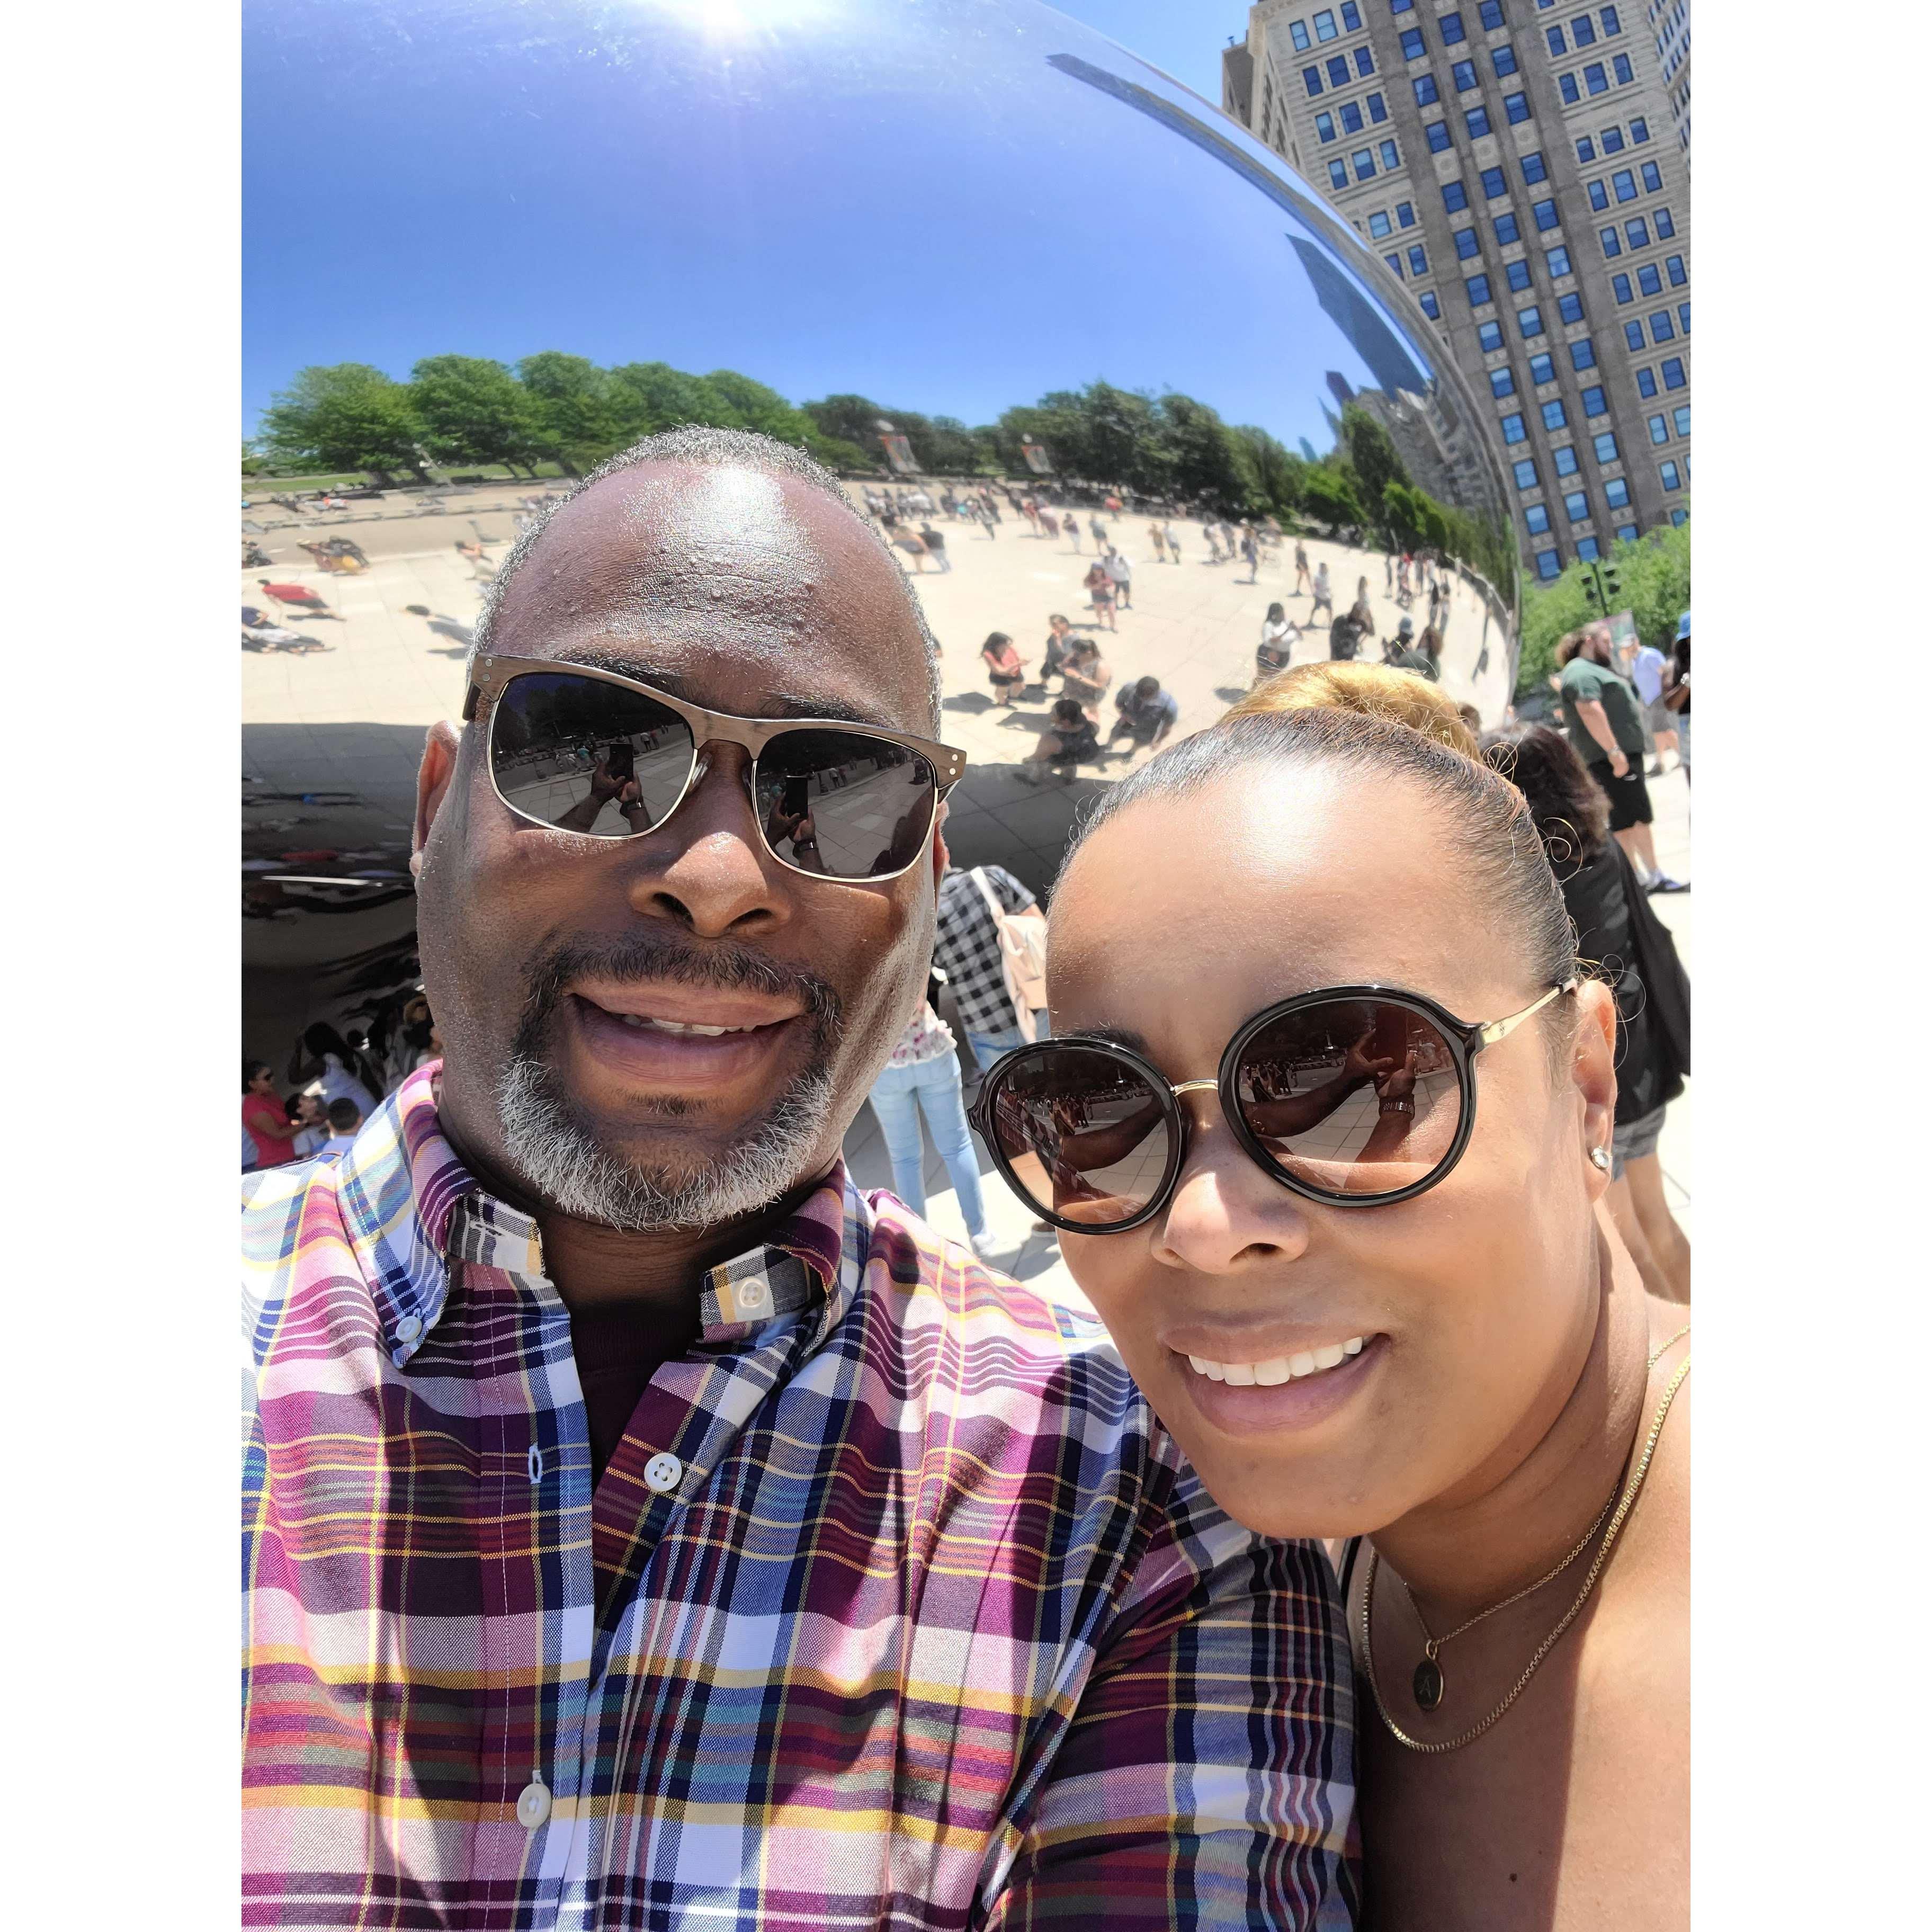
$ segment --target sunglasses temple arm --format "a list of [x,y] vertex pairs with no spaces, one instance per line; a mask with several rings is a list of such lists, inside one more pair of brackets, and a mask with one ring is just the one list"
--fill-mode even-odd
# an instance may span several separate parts
[[1579,982],[1574,977],[1550,988],[1533,1004],[1513,1015],[1478,1028],[1476,1044],[1481,1046],[1499,1042],[1553,1000],[1575,990]]

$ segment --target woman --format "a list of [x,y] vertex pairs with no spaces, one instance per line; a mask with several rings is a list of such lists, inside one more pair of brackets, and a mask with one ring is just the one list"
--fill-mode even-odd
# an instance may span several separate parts
[[1101,562],[1096,562],[1090,568],[1084,580],[1084,587],[1088,590],[1095,622],[1103,622],[1110,630],[1116,630],[1114,581]]
[[1656,1149],[1668,1104],[1682,1093],[1689,1057],[1689,987],[1670,932],[1652,910],[1620,844],[1608,835],[1608,803],[1563,734],[1535,723],[1517,722],[1483,740],[1484,757],[1524,794],[1577,932],[1580,957],[1601,964],[1616,988],[1618,1017],[1618,1095],[1609,1204],[1614,1223],[1652,1292],[1679,1304],[1690,1300],[1690,1244],[1670,1210]]
[[1100,703],[1112,681],[1112,669],[1101,658],[1097,644],[1091,638],[1082,636],[1073,638],[1063,668],[1062,692],[1064,697],[1076,700],[1090,720],[1098,724]]
[[[244,1168],[250,1166],[262,1168],[284,1164],[297,1158],[295,1130],[274,1082],[272,1069],[265,1061],[244,1060],[242,1114],[244,1136]],[[252,1143],[253,1162],[245,1159]]]
[[1078,763],[1083,760],[1097,761],[1101,754],[1096,722],[1076,698],[1063,696],[1055,700],[1051,720],[1027,760],[1018,768],[1018,775],[1025,782],[1036,784],[1042,782],[1049,769],[1059,768],[1063,776],[1072,777]]
[[336,1100],[346,1098],[354,1101],[365,1120],[379,1106],[377,1096],[362,1078],[357,1055],[334,1028],[324,1023],[311,1024],[301,1036],[291,1057],[287,1071],[290,1082],[299,1085],[316,1082],[325,1109]]
[[1049,914],[1052,1040],[1020,1049],[989,1071],[974,1114],[1007,1179],[1060,1228],[1064,1258],[1156,1409],[1222,1507],[1267,1535],[1342,1539],[1342,1600],[1359,1672],[1360,1817],[1372,1923],[1407,1928],[1681,1926],[1688,1922],[1688,1354],[1682,1310],[1654,1300],[1595,1219],[1612,1166],[1616,1014],[1610,988],[1578,974],[1573,928],[1521,794],[1484,764],[1385,718],[1310,710],[1228,719],[1174,746],[1100,797],[1065,862]]
[[1300,638],[1300,630],[1286,617],[1284,604],[1277,601],[1268,605],[1256,655],[1256,676],[1257,682],[1288,668],[1293,645]]
[[989,634],[980,652],[988,668],[988,676],[997,700],[1011,707],[1027,683],[1024,670],[1011,637],[1006,634],[995,632]]
[[1338,710],[1406,726],[1473,760],[1479,757],[1478,739],[1456,705],[1437,688],[1388,667],[1329,660],[1298,666],[1258,686],[1227,713],[1224,722],[1246,716],[1309,710]]

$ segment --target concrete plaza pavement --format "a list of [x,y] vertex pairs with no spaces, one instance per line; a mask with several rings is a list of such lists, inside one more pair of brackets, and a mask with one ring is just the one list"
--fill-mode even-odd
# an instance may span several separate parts
[[[287,615],[285,622],[330,646],[313,655],[243,653],[244,769],[285,791],[352,793],[366,805],[372,850],[386,844],[406,853],[422,730],[460,711],[466,634],[480,605],[483,580],[454,546],[476,536],[500,560],[513,536],[517,499],[544,486],[502,484],[448,497],[444,514],[419,515],[402,492],[341,515],[294,522],[265,503],[246,512],[272,564],[242,572],[243,602],[262,604],[258,578],[302,582],[328,602],[340,622]],[[952,568],[909,574],[942,647],[943,736],[972,760],[952,799],[946,836],[958,864],[998,863],[1044,894],[1082,802],[1130,769],[1122,756],[1094,776],[1030,787],[1017,776],[1052,708],[1036,694],[1010,710],[994,700],[978,649],[989,631],[1010,634],[1029,672],[1036,672],[1053,612],[1082,624],[1090,614],[1082,582],[1095,554],[1083,511],[1081,544],[1037,536],[1010,510],[993,535],[935,515]],[[1157,560],[1142,516],[1100,516],[1132,568],[1132,605],[1095,634],[1115,689],[1150,673],[1179,700],[1180,734],[1213,723],[1252,680],[1254,650],[1268,603],[1280,600],[1298,624],[1309,618],[1310,597],[1294,593],[1294,540],[1264,550],[1256,583],[1240,562],[1211,563],[1199,524],[1180,523],[1181,562]],[[1443,655],[1443,688],[1495,724],[1505,714],[1509,670],[1506,652],[1474,590],[1459,584],[1451,603]],[[1030,1215],[1010,1196],[980,1149],[988,1221],[1014,1272],[1078,1300],[1051,1238],[1030,1234]],[[1328,562],[1337,609],[1346,610],[1364,576],[1380,634],[1389,633],[1402,614],[1386,588],[1382,555],[1306,537],[1310,568]],[[1690,876],[1688,785],[1675,770],[1652,783],[1659,859],[1666,872]],[[1689,1229],[1690,1096],[1671,1108],[1660,1150],[1674,1211]],[[889,1186],[890,1169],[869,1107],[848,1134],[848,1157],[862,1185]],[[363,547],[370,567],[355,576],[322,572],[296,543],[336,531]],[[927,1144],[928,1219],[956,1235],[964,1228],[944,1166]],[[1691,894],[1654,899],[1689,961]],[[1294,654],[1298,663],[1327,657],[1327,616]]]

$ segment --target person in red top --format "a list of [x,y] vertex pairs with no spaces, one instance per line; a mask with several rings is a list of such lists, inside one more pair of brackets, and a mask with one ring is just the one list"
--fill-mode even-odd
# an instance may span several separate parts
[[291,582],[278,583],[261,578],[257,583],[269,597],[278,604],[296,605],[315,617],[340,618],[316,592],[305,586]]
[[286,1163],[296,1157],[294,1129],[274,1083],[272,1069],[266,1063],[253,1060],[244,1063],[242,1116],[244,1130],[254,1142],[256,1151],[256,1166],[263,1168]]

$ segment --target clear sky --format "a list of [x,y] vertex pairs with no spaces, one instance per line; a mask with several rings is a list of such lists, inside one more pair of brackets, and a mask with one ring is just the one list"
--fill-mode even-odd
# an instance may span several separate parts
[[1220,54],[1229,37],[1244,38],[1250,8],[1244,0],[1058,0],[1059,10],[1107,35],[1218,106],[1220,100]]

